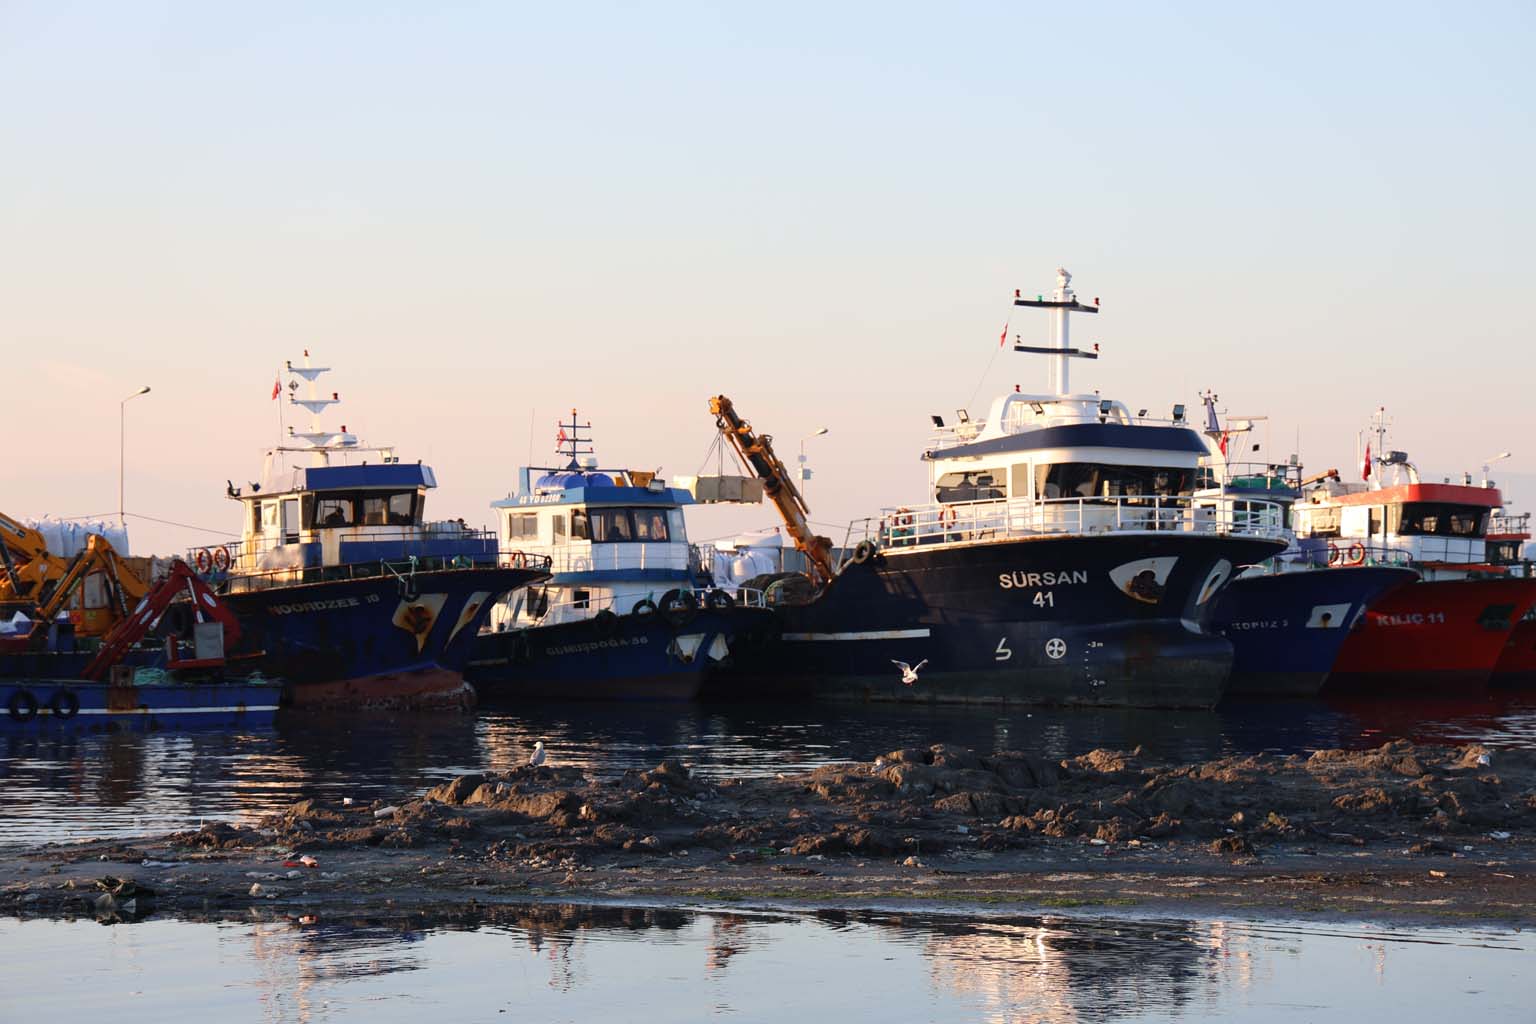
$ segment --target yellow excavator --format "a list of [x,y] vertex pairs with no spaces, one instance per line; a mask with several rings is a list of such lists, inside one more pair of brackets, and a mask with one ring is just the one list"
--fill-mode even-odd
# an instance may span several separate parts
[[716,426],[746,467],[762,482],[764,492],[775,504],[795,545],[806,557],[809,577],[817,587],[825,586],[836,573],[832,558],[832,543],[828,538],[815,534],[808,520],[809,511],[787,468],[773,451],[771,435],[755,434],[750,425],[736,412],[730,399],[722,395],[710,399],[710,411],[716,418]]
[[0,615],[20,610],[38,624],[50,623],[67,610],[79,637],[100,637],[109,633],[149,592],[150,586],[115,550],[103,536],[91,534],[84,550],[72,558],[63,558],[48,551],[41,534],[0,512]]

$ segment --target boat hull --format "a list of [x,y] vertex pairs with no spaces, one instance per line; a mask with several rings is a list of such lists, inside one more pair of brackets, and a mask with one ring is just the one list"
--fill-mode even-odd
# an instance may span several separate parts
[[273,683],[238,681],[187,683],[175,682],[111,684],[70,678],[46,679],[0,679],[0,723],[11,729],[72,729],[92,731],[147,730],[195,728],[263,728],[271,725],[279,704],[281,688]]
[[1418,574],[1409,568],[1362,566],[1303,571],[1239,578],[1218,598],[1213,614],[1213,627],[1234,645],[1234,661],[1226,692],[1229,696],[1276,696],[1307,697],[1319,694],[1355,622],[1369,605],[1391,590],[1418,580]]
[[1501,688],[1515,688],[1536,686],[1536,619],[1524,618],[1515,626],[1497,663],[1490,681],[1491,686]]
[[601,621],[595,618],[545,627],[482,634],[475,639],[474,650],[465,674],[485,703],[522,699],[575,700],[691,700],[698,696],[708,677],[733,656],[742,637],[753,628],[770,626],[774,615],[765,609],[735,608],[705,608],[679,623],[657,613]]
[[1417,691],[1457,695],[1486,689],[1517,623],[1536,601],[1536,580],[1504,579],[1422,581],[1392,590],[1368,608],[1363,624],[1348,635],[1324,689],[1328,693]]
[[[1110,535],[1044,537],[945,547],[893,547],[860,564],[849,564],[811,604],[781,609],[783,640],[757,671],[756,693],[811,694],[823,698],[962,703],[1211,708],[1220,699],[1232,659],[1231,643],[1207,629],[1213,602],[1239,566],[1263,561],[1283,548],[1278,542],[1184,533]],[[913,685],[904,684],[895,660],[922,666]]]
[[300,584],[220,595],[240,621],[243,635],[235,654],[265,675],[283,680],[285,701],[295,707],[400,710],[462,709],[474,705],[475,693],[462,676],[475,637],[488,618],[493,604],[504,594],[545,576],[541,571],[505,568],[466,568],[415,573],[408,585],[390,575]]

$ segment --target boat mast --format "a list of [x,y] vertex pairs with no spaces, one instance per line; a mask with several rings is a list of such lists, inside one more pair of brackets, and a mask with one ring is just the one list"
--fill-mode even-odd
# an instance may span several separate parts
[[1015,292],[1015,306],[1042,308],[1051,310],[1051,344],[1047,346],[1031,346],[1015,344],[1014,351],[1052,356],[1049,374],[1049,390],[1056,396],[1070,395],[1070,359],[1075,358],[1097,359],[1099,353],[1073,348],[1070,343],[1070,313],[1077,312],[1095,314],[1099,312],[1098,298],[1091,307],[1078,302],[1074,291],[1070,286],[1072,275],[1064,268],[1058,268],[1057,286],[1049,301],[1039,294],[1032,300],[1022,298],[1019,292]]

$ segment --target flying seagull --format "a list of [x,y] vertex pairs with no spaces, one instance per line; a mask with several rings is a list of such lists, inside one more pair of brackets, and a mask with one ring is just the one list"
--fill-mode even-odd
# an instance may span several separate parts
[[891,659],[892,663],[900,669],[902,676],[902,683],[907,686],[911,686],[918,682],[918,673],[927,663],[927,659],[923,659],[914,667],[903,661]]
[[535,748],[527,763],[531,766],[536,767],[543,765],[546,758],[546,750],[543,740],[538,740],[535,745]]

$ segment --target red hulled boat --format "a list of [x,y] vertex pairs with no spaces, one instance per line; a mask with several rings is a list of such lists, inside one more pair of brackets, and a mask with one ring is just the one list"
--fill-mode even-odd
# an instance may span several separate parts
[[[1494,687],[1518,687],[1536,685],[1536,607],[1532,608],[1516,625],[1495,667],[1491,682]],[[1529,578],[1533,576],[1532,565],[1524,559],[1524,544],[1530,539],[1529,524],[1530,513],[1511,514],[1501,511],[1493,516],[1486,539],[1487,557],[1490,563],[1506,567],[1506,572],[1512,576]]]
[[[1536,580],[1519,576],[1489,558],[1488,532],[1491,515],[1503,503],[1499,490],[1486,480],[1481,484],[1424,484],[1404,452],[1392,451],[1372,460],[1368,448],[1363,470],[1369,482],[1362,485],[1325,484],[1295,508],[1297,536],[1326,542],[1332,564],[1397,563],[1419,570],[1420,581],[1397,588],[1371,604],[1355,631],[1346,639],[1326,685],[1327,692],[1419,690],[1461,695],[1487,687],[1519,624],[1536,603]],[[1394,469],[1394,483],[1383,487],[1378,470]]]

